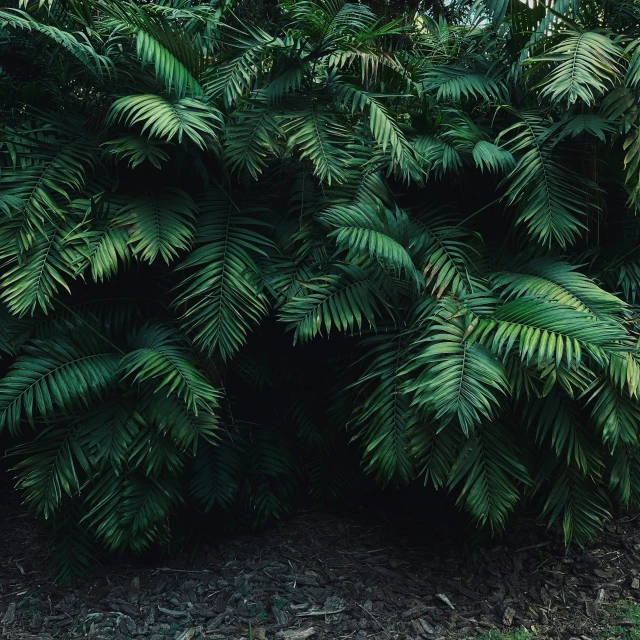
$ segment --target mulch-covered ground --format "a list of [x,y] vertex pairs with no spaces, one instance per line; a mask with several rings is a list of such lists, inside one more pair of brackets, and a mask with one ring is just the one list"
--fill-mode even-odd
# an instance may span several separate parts
[[302,514],[283,524],[283,530],[226,540],[202,553],[194,562],[178,559],[165,566],[147,567],[126,565],[97,568],[94,577],[74,590],[55,588],[44,573],[45,542],[28,514],[20,507],[3,507],[0,525],[0,636],[3,640],[77,638],[179,640],[216,639],[399,639],[476,638],[495,628],[505,631],[525,628],[532,636],[588,640],[608,638],[610,628],[631,629],[632,622],[621,613],[620,603],[640,597],[640,519],[631,515],[616,520],[593,546],[568,553],[527,523],[497,546],[464,553],[457,544],[433,543],[398,524],[384,520],[322,513]]

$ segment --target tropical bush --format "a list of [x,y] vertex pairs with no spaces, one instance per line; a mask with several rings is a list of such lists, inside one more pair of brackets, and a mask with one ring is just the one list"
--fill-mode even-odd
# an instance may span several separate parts
[[587,541],[605,523],[614,504],[640,503],[638,300],[640,296],[640,6],[625,0],[558,0],[552,5],[502,0],[451,3],[437,11],[380,20],[367,6],[335,0],[283,0],[264,24],[251,23],[234,3],[181,0],[23,0],[0,3],[2,137],[0,167],[0,347],[9,366],[0,383],[0,428],[18,438],[14,451],[19,489],[38,514],[52,523],[60,580],[87,569],[97,548],[137,552],[176,541],[180,514],[191,512],[258,527],[282,517],[303,493],[320,502],[349,496],[355,475],[349,451],[358,452],[360,469],[384,486],[422,480],[447,492],[482,526],[499,533],[520,504],[535,509],[549,525],[561,525],[566,543]]

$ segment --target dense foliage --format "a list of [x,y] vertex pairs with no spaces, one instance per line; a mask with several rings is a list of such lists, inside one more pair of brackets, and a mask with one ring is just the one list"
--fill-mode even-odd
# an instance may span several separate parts
[[383,485],[403,485],[417,478],[449,492],[480,525],[499,532],[519,504],[534,505],[545,522],[562,524],[566,541],[584,541],[601,527],[614,503],[640,502],[638,299],[640,292],[640,5],[626,0],[556,0],[553,6],[504,0],[446,4],[446,11],[380,21],[368,7],[336,0],[284,0],[263,24],[250,23],[242,6],[191,0],[23,0],[0,3],[0,100],[3,125],[0,152],[0,348],[11,365],[0,382],[0,429],[17,437],[18,487],[37,512],[53,523],[61,579],[88,567],[96,548],[139,551],[178,539],[179,513],[207,513],[259,527],[288,511],[302,486],[318,501],[348,496],[354,475],[347,450],[357,450],[363,470]]

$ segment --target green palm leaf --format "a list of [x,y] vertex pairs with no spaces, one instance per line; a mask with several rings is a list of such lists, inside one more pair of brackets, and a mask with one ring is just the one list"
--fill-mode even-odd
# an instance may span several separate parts
[[404,365],[406,347],[401,336],[385,334],[367,339],[362,343],[367,349],[367,356],[371,361],[355,386],[361,390],[363,397],[359,405],[355,409],[354,427],[358,428],[358,434],[354,437],[361,441],[367,471],[374,474],[377,481],[384,485],[390,482],[397,484],[407,484],[413,477],[413,461],[411,457],[407,428],[411,417],[410,398],[402,389],[401,369]]
[[567,31],[562,34],[560,42],[543,55],[533,58],[532,63],[558,63],[553,70],[541,83],[543,96],[549,96],[556,103],[566,100],[570,105],[579,99],[588,105],[593,103],[620,74],[619,61],[622,56],[622,50],[615,41],[605,34],[592,31],[575,32]]
[[499,421],[493,421],[481,425],[467,442],[462,445],[460,454],[451,470],[448,483],[450,487],[460,487],[458,503],[466,508],[482,526],[488,524],[494,532],[504,529],[508,515],[514,508],[520,498],[520,488],[531,483],[527,470],[519,460],[519,453],[512,438],[510,429]]
[[344,265],[337,273],[315,277],[302,283],[298,294],[288,299],[282,307],[279,318],[294,330],[294,343],[307,341],[325,330],[328,335],[333,327],[340,331],[353,333],[356,329],[361,330],[365,324],[370,328],[375,327],[375,315],[379,313],[376,287],[370,276],[357,267]]
[[48,224],[41,232],[37,232],[27,252],[13,261],[13,265],[6,269],[0,280],[0,297],[12,313],[18,315],[33,314],[38,308],[46,312],[53,307],[53,300],[60,288],[71,292],[66,280],[75,276],[75,270],[73,266],[77,259],[74,244],[66,231]]
[[192,98],[169,99],[152,94],[126,96],[118,99],[112,104],[107,117],[107,123],[123,122],[126,126],[131,127],[137,124],[142,124],[141,133],[147,132],[150,137],[170,141],[176,139],[180,143],[184,139],[189,140],[202,149],[211,148],[217,140],[221,117],[216,109],[199,100]]
[[61,338],[55,342],[34,340],[24,348],[25,352],[0,382],[0,430],[6,426],[13,434],[19,432],[23,416],[33,425],[36,417],[48,418],[58,410],[71,414],[76,408],[89,405],[93,399],[100,396],[114,383],[119,357],[110,346],[91,333],[74,342]]
[[511,269],[492,274],[491,278],[493,283],[502,290],[502,296],[508,299],[527,297],[534,297],[557,302],[572,307],[576,310],[606,319],[610,319],[624,310],[626,306],[623,301],[603,289],[587,277],[577,271],[578,267],[561,260],[550,258],[535,258],[528,261],[520,261]]
[[348,250],[347,261],[358,262],[358,256],[364,255],[381,262],[397,272],[406,274],[409,280],[419,283],[419,277],[415,266],[407,249],[408,243],[409,220],[407,214],[400,210],[393,211],[361,203],[356,204],[333,206],[321,214],[319,219],[331,229],[329,236],[335,238],[338,248]]
[[572,171],[552,158],[548,138],[549,133],[545,122],[538,114],[527,113],[519,115],[520,121],[504,130],[499,136],[509,136],[505,148],[517,158],[517,165],[504,181],[507,188],[505,196],[509,205],[517,207],[516,223],[526,225],[530,236],[540,244],[550,245],[554,242],[563,247],[573,244],[584,228],[584,207],[583,180]]
[[509,301],[500,307],[491,318],[481,319],[476,334],[483,343],[490,344],[493,351],[499,355],[504,354],[515,348],[524,363],[537,362],[539,369],[555,364],[557,369],[564,362],[569,369],[581,366],[583,349],[599,364],[604,365],[611,354],[625,351],[624,345],[630,342],[624,329],[618,322],[607,319],[597,319],[568,305],[543,299],[523,297]]
[[459,309],[453,301],[444,298],[431,317],[431,326],[414,340],[412,348],[415,354],[406,366],[403,372],[413,378],[407,381],[405,390],[413,395],[412,403],[418,411],[433,417],[443,427],[456,418],[465,435],[472,433],[475,426],[485,418],[492,419],[498,411],[503,396],[507,394],[508,384],[503,365],[483,346],[466,340],[470,326],[468,320],[458,314]]
[[210,354],[218,351],[224,360],[233,355],[244,342],[252,326],[267,313],[267,301],[262,291],[261,272],[254,258],[260,255],[267,256],[265,250],[271,243],[258,231],[263,225],[259,221],[245,215],[225,193],[216,189],[210,189],[198,203],[202,215],[196,237],[196,248],[177,268],[183,280],[178,284],[175,304],[179,311],[182,324],[193,336],[195,343]]
[[156,387],[156,392],[164,391],[167,395],[175,393],[197,416],[199,410],[212,413],[218,405],[220,395],[199,370],[179,334],[167,327],[160,325],[147,325],[139,330],[133,337],[132,344],[133,350],[122,358],[119,368],[119,373],[123,380],[130,378],[135,383],[153,380]]
[[137,198],[120,209],[115,223],[129,228],[129,243],[132,248],[133,255],[151,263],[159,256],[168,264],[184,250],[190,247],[195,231],[194,225],[196,206],[190,197],[183,191],[176,189],[162,191],[155,195]]

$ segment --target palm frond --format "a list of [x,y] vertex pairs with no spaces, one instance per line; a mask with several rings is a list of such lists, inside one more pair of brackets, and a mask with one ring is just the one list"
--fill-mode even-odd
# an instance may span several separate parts
[[520,460],[520,456],[508,426],[498,421],[491,421],[478,428],[468,442],[463,444],[458,458],[451,469],[448,484],[451,488],[460,487],[458,504],[463,505],[482,526],[488,524],[494,532],[504,528],[508,516],[513,510],[521,495],[521,487],[525,487],[531,483],[528,472]]
[[176,99],[168,99],[162,96],[151,94],[143,94],[121,97],[112,104],[107,117],[107,123],[123,122],[128,128],[140,123],[142,133],[148,133],[150,137],[168,141],[177,140],[180,144],[184,139],[192,142],[201,149],[212,148],[217,141],[221,117],[217,110],[203,101],[187,97]]
[[379,313],[377,288],[371,277],[360,268],[344,265],[335,273],[315,277],[302,283],[298,294],[288,299],[281,308],[279,318],[294,330],[294,343],[307,341],[324,331],[329,335],[333,327],[340,331],[353,333],[366,327],[375,328],[375,316]]
[[593,31],[585,31],[579,32],[567,31],[562,34],[560,42],[543,55],[533,58],[532,63],[558,63],[541,83],[542,89],[541,95],[548,96],[556,103],[566,100],[569,105],[579,99],[589,105],[610,86],[621,74],[619,63],[623,53],[619,45],[606,34]]
[[267,301],[262,291],[261,272],[254,258],[259,255],[267,256],[265,249],[270,246],[269,240],[258,231],[264,226],[258,221],[245,214],[228,195],[217,189],[210,189],[198,202],[201,215],[195,240],[197,248],[176,268],[182,279],[178,285],[175,304],[178,309],[183,326],[191,333],[196,344],[210,354],[218,351],[224,360],[233,355],[244,342],[252,326],[267,313]]
[[120,355],[109,344],[92,334],[87,333],[79,340],[72,341],[60,338],[57,342],[34,340],[24,347],[25,354],[19,357],[14,365],[0,382],[0,429],[7,427],[11,433],[19,433],[23,417],[33,426],[36,417],[46,419],[54,415],[57,410],[72,414],[75,409],[89,405],[94,398],[99,397],[114,383]]
[[150,263],[160,256],[168,265],[184,250],[190,247],[195,232],[196,206],[188,194],[178,189],[163,190],[154,195],[137,198],[120,209],[114,224],[127,227],[130,236],[128,244],[131,245],[133,255]]
[[156,386],[156,392],[174,393],[197,415],[199,410],[214,412],[219,402],[220,394],[206,379],[200,371],[179,334],[172,329],[161,325],[148,325],[141,328],[133,337],[131,346],[133,350],[122,358],[119,368],[119,373],[123,379],[129,378],[135,383],[153,380]]
[[412,348],[414,354],[404,369],[404,373],[413,377],[406,382],[405,390],[413,395],[412,403],[416,410],[432,417],[443,429],[455,418],[465,435],[469,435],[483,419],[492,419],[498,412],[502,398],[507,394],[508,384],[503,365],[487,349],[476,342],[467,341],[466,337],[473,328],[468,319],[461,315],[454,301],[444,298],[432,314],[430,327],[415,339]]

